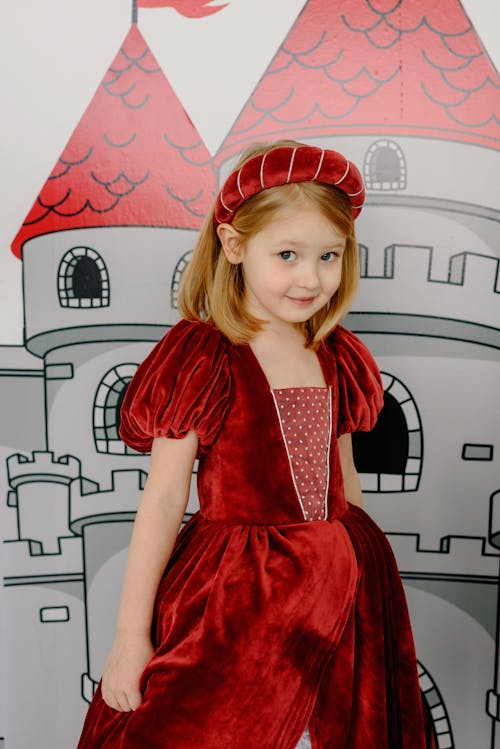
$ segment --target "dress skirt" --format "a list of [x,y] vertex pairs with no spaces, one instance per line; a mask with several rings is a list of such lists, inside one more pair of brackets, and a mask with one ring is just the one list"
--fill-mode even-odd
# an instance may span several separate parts
[[242,525],[209,521],[197,513],[182,531],[157,595],[153,633],[155,655],[142,676],[143,704],[133,712],[119,713],[103,703],[99,687],[89,709],[78,749],[294,749],[308,724],[313,749],[424,749],[422,718],[412,635],[402,586],[392,551],[383,533],[362,509],[351,505],[336,521],[316,521],[282,526]]

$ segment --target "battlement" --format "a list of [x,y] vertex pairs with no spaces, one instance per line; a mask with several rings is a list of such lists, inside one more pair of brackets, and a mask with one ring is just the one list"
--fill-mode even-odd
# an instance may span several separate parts
[[85,525],[90,524],[111,522],[119,520],[129,520],[134,518],[147,477],[146,472],[136,469],[112,471],[111,486],[110,490],[86,491],[85,483],[77,479],[70,484],[70,527],[73,532],[80,535]]
[[29,540],[6,541],[3,559],[3,569],[5,585],[40,584],[57,581],[71,581],[83,579],[83,556],[81,539],[75,536],[59,538],[59,553],[47,554],[33,553],[34,547]]
[[26,483],[45,482],[68,484],[80,475],[81,463],[79,459],[73,456],[65,455],[55,459],[52,451],[34,451],[32,459],[18,453],[7,457],[7,473],[10,486],[14,489]]
[[[13,454],[7,458],[7,472],[9,484],[13,488],[8,492],[7,502],[10,507],[15,507],[17,513],[18,541],[27,541],[30,555],[60,555],[60,540],[71,535],[68,516],[69,494],[69,484],[81,475],[81,463],[75,456],[66,455],[56,460],[52,451],[34,451],[31,459],[21,454]],[[45,517],[50,517],[50,523],[42,522]],[[83,479],[86,485],[97,486]]]
[[464,579],[490,578],[497,581],[499,572],[500,554],[486,549],[487,540],[481,537],[449,536],[442,538],[439,549],[430,550],[421,547],[420,534],[410,534],[388,533],[387,537],[393,549],[401,574],[413,577],[439,577],[443,576]]
[[361,278],[359,294],[354,305],[354,312],[385,313],[422,316],[423,310],[427,316],[456,320],[496,328],[500,312],[500,261],[495,257],[473,252],[464,252],[452,256],[449,261],[446,278],[439,278],[434,271],[434,251],[432,247],[417,245],[391,245],[385,248],[382,271],[378,274],[374,269],[377,263],[372,261],[370,248],[361,247]]

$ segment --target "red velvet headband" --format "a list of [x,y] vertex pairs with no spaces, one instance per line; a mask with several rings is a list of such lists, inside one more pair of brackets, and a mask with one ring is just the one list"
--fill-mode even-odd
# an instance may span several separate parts
[[364,201],[365,193],[361,175],[357,167],[338,152],[305,145],[298,147],[289,146],[278,147],[250,159],[228,177],[216,199],[214,219],[216,223],[231,223],[235,211],[249,198],[265,189],[290,183],[313,181],[324,183],[337,187],[345,193],[349,199],[354,220],[359,214]]

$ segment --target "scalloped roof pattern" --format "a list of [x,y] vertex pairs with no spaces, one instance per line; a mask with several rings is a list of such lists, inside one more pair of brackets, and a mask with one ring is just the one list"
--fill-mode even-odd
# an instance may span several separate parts
[[23,242],[42,234],[74,228],[112,226],[159,226],[198,229],[213,202],[216,189],[216,179],[210,154],[159,66],[136,25],[132,25],[120,49],[11,245],[15,256],[21,257]]
[[309,0],[261,79],[219,150],[218,156],[226,156],[248,141],[281,137],[301,138],[339,134],[360,134],[367,133],[413,135],[464,141],[493,148],[500,149],[500,79],[458,0],[346,0],[335,4],[328,0]]

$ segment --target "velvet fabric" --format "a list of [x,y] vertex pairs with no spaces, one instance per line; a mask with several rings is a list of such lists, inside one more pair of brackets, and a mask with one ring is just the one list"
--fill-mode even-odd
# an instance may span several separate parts
[[[209,324],[181,321],[160,341],[140,367],[128,389],[122,408],[121,437],[137,450],[148,451],[153,436],[180,437],[194,427],[200,438],[198,485],[200,509],[180,533],[157,594],[152,631],[155,652],[140,681],[145,701],[132,713],[115,712],[104,703],[99,687],[87,715],[78,749],[293,749],[309,724],[313,749],[424,749],[423,719],[413,642],[404,594],[392,552],[385,536],[365,512],[345,501],[335,429],[331,440],[327,520],[305,522],[295,490],[272,393],[260,365],[248,345],[233,346]],[[339,326],[317,353],[326,381],[332,390],[332,418],[340,433],[371,428],[383,403],[380,376],[370,353],[357,337]]]
[[241,168],[230,174],[220,191],[216,200],[214,216],[214,223],[231,223],[235,211],[248,199],[262,190],[290,183],[316,181],[335,186],[346,194],[351,204],[352,215],[355,220],[361,211],[365,196],[365,191],[361,174],[355,165],[338,152],[313,146],[303,145],[298,147],[288,146],[276,147],[266,153],[257,155],[244,163]]

